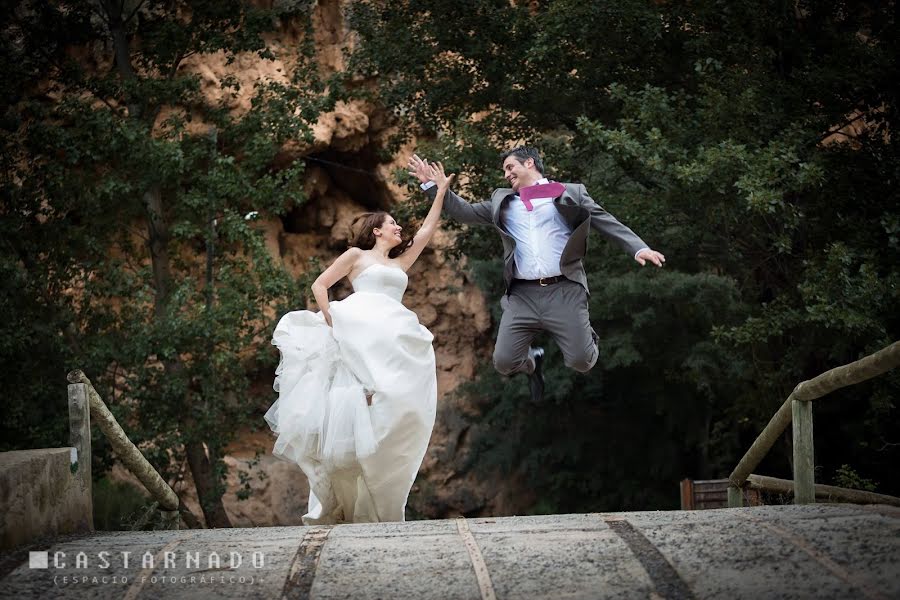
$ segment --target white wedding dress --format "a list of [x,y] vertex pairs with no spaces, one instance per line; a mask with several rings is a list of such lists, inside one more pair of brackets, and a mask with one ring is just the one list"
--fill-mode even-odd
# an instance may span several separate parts
[[[264,417],[273,431],[278,434],[272,454],[298,464],[310,480],[309,512],[302,517],[305,525],[347,522],[403,521],[407,499],[425,453],[435,419],[437,391],[433,336],[401,302],[408,280],[404,270],[376,263],[364,269],[353,282],[354,293],[343,300],[330,302],[333,328],[328,326],[320,312],[296,311],[285,314],[276,326],[272,342],[282,354],[274,385],[279,397]],[[372,394],[371,405],[367,405],[366,394]]]

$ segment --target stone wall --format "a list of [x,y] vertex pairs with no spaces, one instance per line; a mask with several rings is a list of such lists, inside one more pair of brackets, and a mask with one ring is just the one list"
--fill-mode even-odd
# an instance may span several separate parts
[[0,453],[0,506],[4,507],[0,521],[0,549],[7,550],[37,539],[93,530],[92,501],[89,488],[84,485],[77,473],[78,465],[73,448],[51,448]]

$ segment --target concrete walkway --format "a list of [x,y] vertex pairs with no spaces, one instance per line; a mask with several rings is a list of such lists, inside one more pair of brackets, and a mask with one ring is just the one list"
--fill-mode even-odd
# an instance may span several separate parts
[[427,599],[650,598],[858,598],[885,599],[900,598],[900,509],[882,506],[818,505],[810,506],[770,506],[736,509],[563,515],[307,527],[102,533],[64,540],[6,557],[0,592],[2,598],[339,598]]

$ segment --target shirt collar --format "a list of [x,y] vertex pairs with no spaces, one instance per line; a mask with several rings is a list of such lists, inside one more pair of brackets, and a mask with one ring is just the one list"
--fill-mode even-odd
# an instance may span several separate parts
[[[540,185],[549,183],[549,180],[545,177],[543,177],[535,182],[533,185]],[[520,195],[516,192],[514,195],[518,197]]]

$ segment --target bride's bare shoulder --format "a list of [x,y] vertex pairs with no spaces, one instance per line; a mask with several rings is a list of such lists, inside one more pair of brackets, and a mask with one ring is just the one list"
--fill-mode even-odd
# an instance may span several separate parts
[[356,269],[360,263],[364,261],[367,254],[365,251],[357,247],[349,247],[340,257],[340,259],[350,264],[352,269]]
[[356,247],[351,247],[345,252],[345,256],[352,262],[348,276],[351,280],[363,270],[375,262],[376,262],[369,252]]

